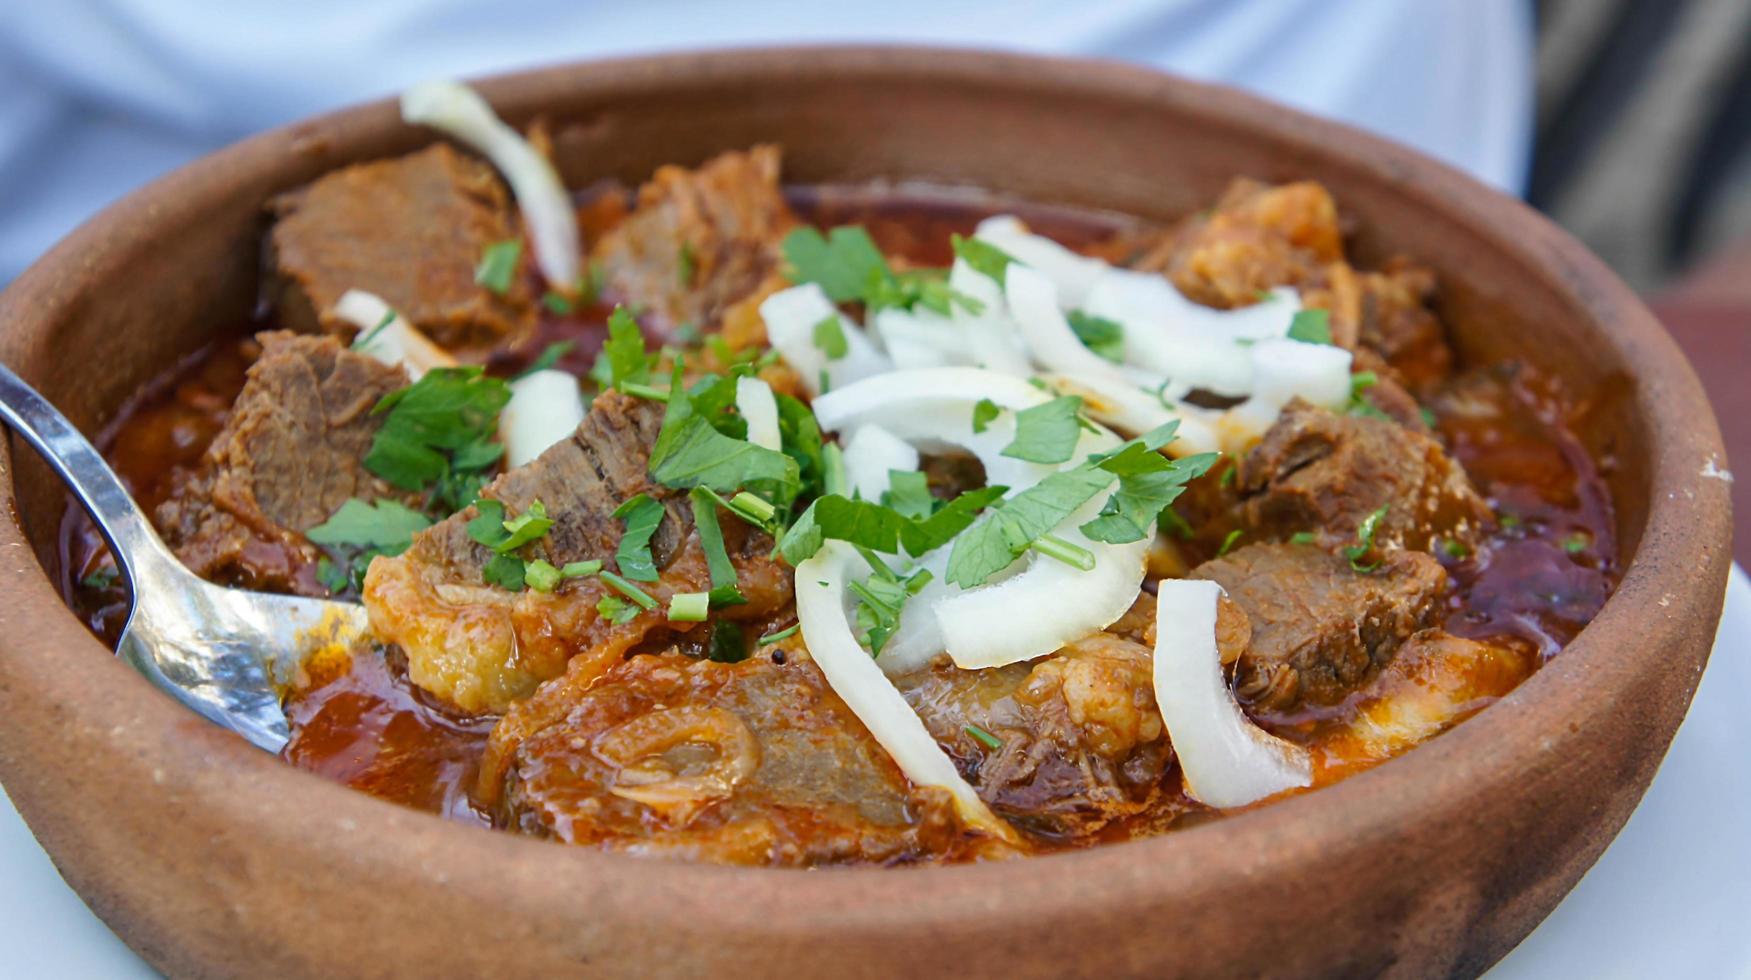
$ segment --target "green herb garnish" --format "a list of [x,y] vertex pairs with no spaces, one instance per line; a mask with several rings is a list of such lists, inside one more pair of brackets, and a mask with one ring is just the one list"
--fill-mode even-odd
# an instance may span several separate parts
[[1076,396],[1062,396],[1042,404],[1016,412],[1016,436],[1000,453],[1005,456],[1046,464],[1062,463],[1070,459],[1080,436],[1082,426],[1078,419],[1083,400]]
[[677,593],[671,596],[667,617],[670,621],[685,622],[702,622],[707,619],[710,603],[710,592],[696,592],[694,593]]
[[1102,358],[1115,363],[1123,362],[1123,341],[1124,333],[1122,325],[1113,320],[1088,314],[1080,310],[1072,310],[1067,315],[1068,323],[1083,345]]
[[1005,284],[1007,268],[1015,259],[1005,251],[979,238],[967,238],[956,234],[951,236],[951,245],[956,256],[976,271],[992,279],[1000,285]]
[[918,471],[889,470],[889,489],[882,494],[881,503],[913,521],[926,519],[935,511],[937,500],[930,492],[927,475]]
[[627,384],[645,384],[649,382],[654,357],[647,352],[644,337],[631,313],[618,305],[612,312],[607,323],[608,335],[589,376],[604,388],[614,387],[623,390]]
[[637,586],[619,575],[605,570],[598,573],[601,579],[617,591],[643,609],[647,610],[654,610],[659,605],[656,600]]
[[325,555],[317,561],[316,576],[319,583],[332,594],[337,594],[345,591],[352,582],[351,563],[338,564]]
[[547,345],[539,355],[526,367],[511,378],[513,382],[541,371],[553,369],[557,362],[575,347],[575,341],[565,340]]
[[849,352],[849,343],[840,318],[837,314],[826,317],[816,323],[812,329],[812,341],[814,346],[822,352],[829,361],[843,359]]
[[746,659],[749,652],[743,631],[739,625],[733,622],[721,620],[713,624],[707,646],[706,656],[708,660],[726,663],[736,663]]
[[845,226],[832,229],[825,237],[815,228],[797,228],[788,234],[780,247],[787,264],[786,275],[795,283],[817,283],[834,303],[862,302],[871,310],[924,307],[946,317],[956,304],[975,314],[982,312],[984,304],[947,286],[945,269],[920,269],[894,272],[863,227]]
[[979,400],[974,406],[972,418],[972,429],[975,434],[982,434],[1000,414],[1004,410],[991,399],[985,398]]
[[1572,555],[1576,555],[1585,551],[1592,545],[1593,539],[1591,534],[1585,531],[1578,531],[1568,535],[1562,539],[1561,546],[1565,553]]
[[513,239],[491,243],[486,247],[474,272],[474,281],[496,294],[503,295],[509,291],[521,256],[523,246],[521,240]]
[[800,629],[800,622],[781,630],[760,636],[757,641],[757,646],[765,646],[778,643],[798,633]]
[[667,411],[650,456],[649,469],[652,479],[665,486],[682,489],[704,486],[722,493],[733,493],[745,487],[756,486],[787,502],[801,490],[799,464],[792,456],[725,435],[699,409],[696,393],[683,391],[680,364],[675,365]]
[[526,563],[515,555],[499,554],[488,561],[482,568],[482,578],[487,583],[513,592],[522,591],[526,586]]
[[1380,522],[1388,512],[1390,504],[1383,504],[1380,508],[1369,514],[1361,523],[1357,532],[1357,544],[1345,548],[1342,553],[1348,560],[1353,570],[1365,574],[1372,572],[1380,566],[1381,561],[1364,564],[1361,560],[1374,549],[1374,536]]
[[1308,343],[1329,345],[1333,343],[1328,310],[1315,308],[1299,310],[1293,316],[1287,334],[1288,339]]
[[304,535],[313,542],[341,551],[338,562],[326,557],[319,562],[317,572],[319,582],[332,593],[344,592],[349,584],[362,585],[358,579],[374,557],[399,555],[409,547],[414,534],[430,526],[430,518],[393,500],[380,498],[373,504],[355,498],[345,501],[329,520],[307,530]]
[[992,751],[1002,750],[1005,743],[986,730],[976,725],[968,724],[963,727],[965,732],[986,748]]
[[1469,556],[1470,550],[1465,544],[1457,539],[1449,537],[1444,539],[1441,543],[1442,550],[1449,557],[1456,560],[1464,559]]
[[624,502],[611,515],[623,521],[624,528],[615,557],[620,573],[630,579],[648,582],[658,581],[658,577],[650,547],[650,540],[664,516],[664,507],[646,494],[640,493]]
[[570,315],[575,309],[573,302],[563,294],[549,289],[542,297],[543,306],[549,311],[560,316]]
[[604,595],[597,601],[596,608],[599,616],[614,625],[623,625],[636,618],[641,608],[616,596]]
[[728,554],[716,510],[721,498],[707,488],[697,487],[690,491],[690,500],[695,520],[695,525],[706,557],[712,589],[710,594],[713,605],[719,606],[746,603],[746,599],[740,591],[736,570]]
[[1216,553],[1216,557],[1220,558],[1226,555],[1240,539],[1244,533],[1243,529],[1236,528],[1232,530],[1225,536]]
[[377,323],[370,329],[359,334],[350,345],[351,349],[361,351],[365,349],[395,320],[397,312],[390,308]]
[[1302,531],[1296,533],[1290,537],[1289,542],[1295,545],[1311,545],[1316,543],[1317,537],[1313,532],[1307,531]]
[[373,414],[386,416],[364,461],[366,468],[398,488],[413,491],[429,489],[432,508],[446,514],[462,509],[485,482],[485,472],[503,456],[503,446],[496,441],[499,414],[510,398],[510,391],[504,380],[486,377],[480,367],[434,368],[413,384],[384,396],[373,409]]

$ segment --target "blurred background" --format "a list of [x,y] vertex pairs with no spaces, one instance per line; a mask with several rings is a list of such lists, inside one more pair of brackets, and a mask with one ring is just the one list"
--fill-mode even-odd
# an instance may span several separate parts
[[[0,285],[100,207],[169,169],[252,133],[323,110],[391,94],[422,78],[487,74],[560,61],[700,47],[836,42],[898,42],[997,48],[1131,61],[1238,87],[1408,143],[1526,200],[1579,236],[1649,300],[1700,369],[1737,460],[1751,455],[1751,326],[1751,2],[1740,0],[1020,0],[1000,4],[929,0],[828,4],[790,0],[656,0],[617,4],[570,0],[225,0],[60,0],[0,8]],[[1738,484],[1738,513],[1751,515],[1751,479]],[[1751,533],[1738,546],[1740,562],[1751,562]]]

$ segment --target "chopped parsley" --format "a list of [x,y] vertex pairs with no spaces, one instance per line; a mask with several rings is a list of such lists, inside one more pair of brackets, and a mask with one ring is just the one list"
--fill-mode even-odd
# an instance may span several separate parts
[[1353,570],[1365,574],[1370,573],[1379,567],[1381,561],[1377,560],[1371,563],[1363,563],[1362,559],[1374,550],[1374,537],[1380,522],[1388,512],[1390,504],[1384,504],[1364,518],[1357,531],[1357,544],[1343,548],[1343,554],[1348,560]]
[[431,518],[394,500],[380,498],[372,505],[356,497],[344,502],[328,520],[307,530],[304,535],[314,543],[336,549],[339,560],[328,559],[328,570],[318,567],[318,580],[332,593],[344,592],[349,584],[361,584],[354,581],[374,557],[399,555],[410,546],[413,535],[431,525]]
[[382,318],[370,329],[359,334],[350,345],[353,350],[364,350],[395,320],[397,313],[392,309],[388,309],[384,314]]
[[479,366],[431,369],[416,383],[384,396],[373,409],[373,414],[386,416],[364,461],[366,468],[398,488],[411,491],[430,489],[431,509],[446,514],[462,509],[485,483],[486,473],[503,455],[503,446],[496,441],[499,414],[511,396],[507,383],[500,379],[486,377]]
[[1441,547],[1444,553],[1450,558],[1460,560],[1469,556],[1470,550],[1462,541],[1450,537],[1442,540]]
[[623,521],[624,528],[615,557],[620,573],[629,579],[648,582],[658,581],[658,576],[649,542],[665,513],[662,505],[646,494],[640,493],[622,503],[613,513],[614,517]]
[[974,407],[972,417],[972,429],[975,434],[982,434],[1004,409],[989,398],[979,399]]
[[1121,363],[1123,359],[1123,341],[1124,333],[1122,325],[1113,320],[1092,315],[1079,310],[1072,310],[1067,315],[1068,323],[1082,344],[1095,354],[1113,363]]
[[601,560],[593,560],[573,562],[557,568],[545,560],[537,559],[526,563],[524,567],[524,582],[530,588],[543,593],[551,592],[564,580],[592,575],[599,573],[603,564]]
[[503,295],[509,291],[521,256],[523,245],[519,238],[491,243],[485,248],[474,273],[474,281],[496,294]]
[[[789,455],[719,432],[700,402],[701,393],[683,390],[680,364],[676,365],[664,422],[650,454],[649,469],[652,479],[665,486],[681,489],[704,486],[721,493],[733,493],[746,487],[755,487],[788,502],[801,490],[799,462]],[[733,396],[733,382],[714,386],[719,390],[728,389]]]
[[910,520],[921,520],[929,517],[934,512],[937,501],[930,492],[927,475],[919,471],[889,470],[889,489],[881,494],[881,503]]
[[482,568],[482,579],[488,584],[514,592],[522,591],[527,585],[525,562],[513,555],[501,554],[488,561]]
[[1561,546],[1564,552],[1570,555],[1577,555],[1587,550],[1593,543],[1592,535],[1585,531],[1577,531],[1564,537],[1561,542]]
[[840,317],[835,314],[826,317],[816,323],[812,329],[812,337],[813,345],[822,352],[829,361],[843,359],[849,352],[849,344]]
[[1351,375],[1349,399],[1346,408],[1346,414],[1392,421],[1391,417],[1367,399],[1364,394],[1379,383],[1378,375],[1372,371],[1362,371]]
[[989,750],[994,751],[1001,750],[1004,746],[1004,742],[986,730],[974,724],[966,724],[963,729],[969,736]]
[[542,297],[542,304],[550,312],[556,315],[563,316],[573,313],[575,308],[573,302],[563,294],[549,289]]
[[1082,406],[1082,399],[1076,396],[1061,396],[1048,402],[1018,411],[1016,415],[1016,436],[1001,452],[1003,456],[1048,464],[1063,463],[1070,459],[1080,436],[1082,427],[1078,417]]
[[918,569],[903,578],[867,549],[862,553],[874,572],[867,580],[850,582],[847,587],[859,601],[853,615],[863,644],[876,657],[898,628],[905,600],[928,584],[934,576],[926,569]]
[[1226,535],[1220,545],[1216,553],[1216,557],[1220,557],[1224,556],[1231,551],[1233,547],[1243,535],[1243,529],[1235,528]]
[[1313,532],[1307,531],[1302,531],[1296,533],[1290,537],[1289,542],[1295,545],[1311,545],[1317,542],[1317,537]]
[[616,596],[610,595],[604,595],[598,601],[596,607],[599,616],[614,625],[624,625],[639,615],[640,608]]
[[1324,309],[1313,308],[1299,310],[1293,316],[1287,334],[1288,339],[1308,343],[1329,345],[1333,343],[1329,320],[1329,312]]
[[608,335],[589,376],[604,388],[614,387],[624,391],[627,385],[648,385],[655,357],[647,352],[644,337],[633,315],[624,308],[617,306],[610,315],[607,326]]
[[796,283],[816,283],[835,303],[862,302],[872,311],[887,308],[912,309],[919,306],[947,317],[956,304],[975,314],[982,312],[983,304],[948,287],[944,269],[921,269],[896,272],[889,265],[864,228],[857,226],[840,226],[824,235],[814,228],[800,227],[789,233],[780,245],[787,264],[786,276]]
[[967,238],[956,234],[951,236],[951,244],[955,255],[973,269],[1001,285],[1005,284],[1007,268],[1015,259],[1005,251],[979,238]]

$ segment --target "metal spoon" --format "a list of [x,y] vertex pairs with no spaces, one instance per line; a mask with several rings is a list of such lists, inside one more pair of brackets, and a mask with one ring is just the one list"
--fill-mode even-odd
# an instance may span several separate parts
[[251,592],[212,585],[193,574],[171,553],[101,455],[63,415],[4,365],[0,363],[0,418],[30,443],[63,478],[102,531],[135,600],[116,653],[151,682],[209,720],[238,733],[263,750],[278,752],[290,738],[281,698],[305,657],[319,650],[347,649],[369,631],[362,605]]

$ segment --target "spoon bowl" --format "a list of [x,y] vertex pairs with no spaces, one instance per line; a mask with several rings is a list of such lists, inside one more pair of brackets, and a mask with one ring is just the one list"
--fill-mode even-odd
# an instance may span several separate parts
[[58,410],[6,366],[0,364],[0,418],[31,444],[63,479],[103,533],[135,601],[117,649],[118,656],[155,685],[206,719],[237,733],[259,748],[277,753],[290,738],[281,698],[309,658],[344,653],[368,632],[368,620],[362,605],[253,592],[214,585],[193,574],[172,554],[100,453]]

